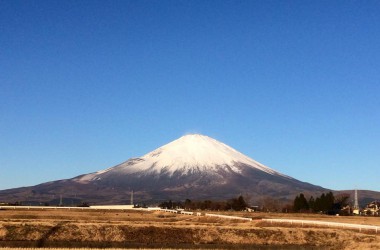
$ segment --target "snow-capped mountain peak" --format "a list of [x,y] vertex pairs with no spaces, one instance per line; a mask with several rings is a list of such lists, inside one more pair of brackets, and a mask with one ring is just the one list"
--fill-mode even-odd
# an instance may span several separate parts
[[138,173],[145,174],[150,173],[173,175],[173,173],[187,174],[197,172],[212,173],[221,170],[238,173],[241,173],[241,164],[255,169],[260,170],[272,175],[278,175],[288,177],[279,173],[248,157],[229,146],[225,144],[207,136],[198,134],[190,134],[181,137],[139,158],[134,158],[114,167],[83,176],[79,180],[86,181],[99,179],[104,174],[108,172],[124,174],[129,174]]
[[[170,172],[173,172],[181,169],[185,166],[189,167],[194,166],[209,168],[212,167],[222,167],[227,165],[233,167],[234,163],[243,163],[249,165],[256,165],[258,168],[267,172],[271,172],[272,171],[268,168],[251,159],[225,144],[207,136],[196,134],[189,134],[191,135],[186,135],[143,156],[142,159],[155,162],[158,168],[163,168],[167,167]],[[237,172],[240,170],[232,168]]]

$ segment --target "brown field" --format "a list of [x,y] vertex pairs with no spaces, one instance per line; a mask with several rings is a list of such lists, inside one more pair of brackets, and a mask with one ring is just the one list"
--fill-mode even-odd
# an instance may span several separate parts
[[241,213],[223,213],[238,216],[251,217],[254,221],[243,221],[165,213],[164,212],[99,210],[0,210],[0,247],[57,247],[114,248],[139,248],[202,249],[357,249],[380,249],[380,232],[359,232],[358,230],[292,225],[262,223],[261,218],[282,218],[320,220],[338,222],[374,225],[380,225],[380,217],[340,217],[309,214]]

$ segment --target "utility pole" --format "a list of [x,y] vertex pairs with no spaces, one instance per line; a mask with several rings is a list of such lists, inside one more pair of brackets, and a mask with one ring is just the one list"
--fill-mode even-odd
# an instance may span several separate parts
[[130,205],[134,205],[133,200],[134,191],[132,189],[131,196],[130,203],[131,201]]
[[358,193],[356,188],[355,190],[355,196],[354,205],[354,209],[359,209],[358,198]]

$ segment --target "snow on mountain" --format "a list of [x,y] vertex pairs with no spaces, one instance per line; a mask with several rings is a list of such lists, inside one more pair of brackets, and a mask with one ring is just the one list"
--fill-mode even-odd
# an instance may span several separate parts
[[290,178],[248,157],[229,146],[210,137],[198,134],[186,135],[159,148],[139,158],[134,158],[114,167],[79,177],[77,181],[81,182],[84,181],[98,180],[108,173],[128,174],[139,173],[145,173],[166,174],[170,176],[174,173],[179,173],[183,175],[187,174],[204,172],[211,174],[219,170],[231,171],[237,173],[241,173],[241,166],[242,164],[265,172],[269,174]]

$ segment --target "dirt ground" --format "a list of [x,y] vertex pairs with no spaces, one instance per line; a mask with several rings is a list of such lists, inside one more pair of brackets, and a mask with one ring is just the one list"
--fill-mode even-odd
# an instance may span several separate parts
[[282,218],[319,220],[374,225],[380,225],[380,217],[342,217],[319,215],[295,214],[253,213],[224,213],[238,216],[251,217],[254,221],[242,221],[208,217],[163,213],[165,212],[98,210],[0,210],[0,247],[94,247],[149,248],[200,249],[309,249],[380,249],[380,232],[360,232],[356,230],[313,227],[304,227],[292,225],[270,225],[261,221],[262,218]]

